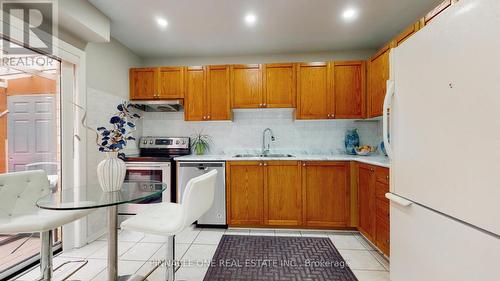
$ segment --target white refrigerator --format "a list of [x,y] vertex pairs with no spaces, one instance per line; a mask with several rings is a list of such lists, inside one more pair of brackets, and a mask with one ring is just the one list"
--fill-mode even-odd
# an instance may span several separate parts
[[391,260],[390,277],[392,281],[500,281],[500,0],[461,0],[437,17],[428,25],[391,52],[391,73],[384,105],[384,140],[391,162],[391,188],[386,197],[390,199],[391,231]]

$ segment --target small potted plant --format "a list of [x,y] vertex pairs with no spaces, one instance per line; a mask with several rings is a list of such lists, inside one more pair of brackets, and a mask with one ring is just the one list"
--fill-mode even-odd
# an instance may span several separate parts
[[130,134],[136,129],[135,122],[141,116],[131,111],[131,104],[127,102],[123,102],[117,106],[117,112],[110,118],[109,122],[111,126],[107,127],[102,126],[97,128],[97,136],[96,141],[100,152],[106,152],[106,158],[98,164],[97,169],[98,180],[103,190],[109,192],[120,190],[125,179],[126,167],[124,161],[118,158],[119,151],[126,147],[127,141],[136,139]]
[[212,141],[210,136],[208,135],[202,134],[202,132],[200,131],[191,137],[191,142],[192,148],[197,155],[202,155],[206,153],[210,148],[210,145]]

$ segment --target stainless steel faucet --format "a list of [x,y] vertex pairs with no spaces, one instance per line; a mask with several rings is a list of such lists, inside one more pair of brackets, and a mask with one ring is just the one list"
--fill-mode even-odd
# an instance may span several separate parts
[[271,141],[275,141],[275,138],[273,133],[271,129],[270,128],[266,128],[263,132],[262,149],[262,154],[265,155],[269,153],[270,149],[270,143],[269,141],[266,145],[266,132],[269,132],[270,134]]

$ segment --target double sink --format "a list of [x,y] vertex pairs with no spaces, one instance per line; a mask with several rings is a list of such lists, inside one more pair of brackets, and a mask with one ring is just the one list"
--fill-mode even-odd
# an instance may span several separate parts
[[276,158],[288,158],[295,157],[294,155],[288,154],[237,154],[233,156],[239,158],[255,157],[259,157]]

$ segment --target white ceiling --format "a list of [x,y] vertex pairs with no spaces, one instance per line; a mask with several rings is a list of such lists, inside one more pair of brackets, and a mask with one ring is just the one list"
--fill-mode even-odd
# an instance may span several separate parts
[[[214,56],[311,52],[378,48],[405,27],[420,17],[443,0],[141,0],[88,0],[111,19],[111,34],[138,55],[144,58],[194,56]],[[348,8],[359,9],[358,19],[348,23],[342,19],[342,12]],[[255,26],[250,27],[245,24],[243,17],[250,12],[254,13],[258,18]],[[168,22],[168,26],[162,30],[156,23],[155,17],[164,17]]]

